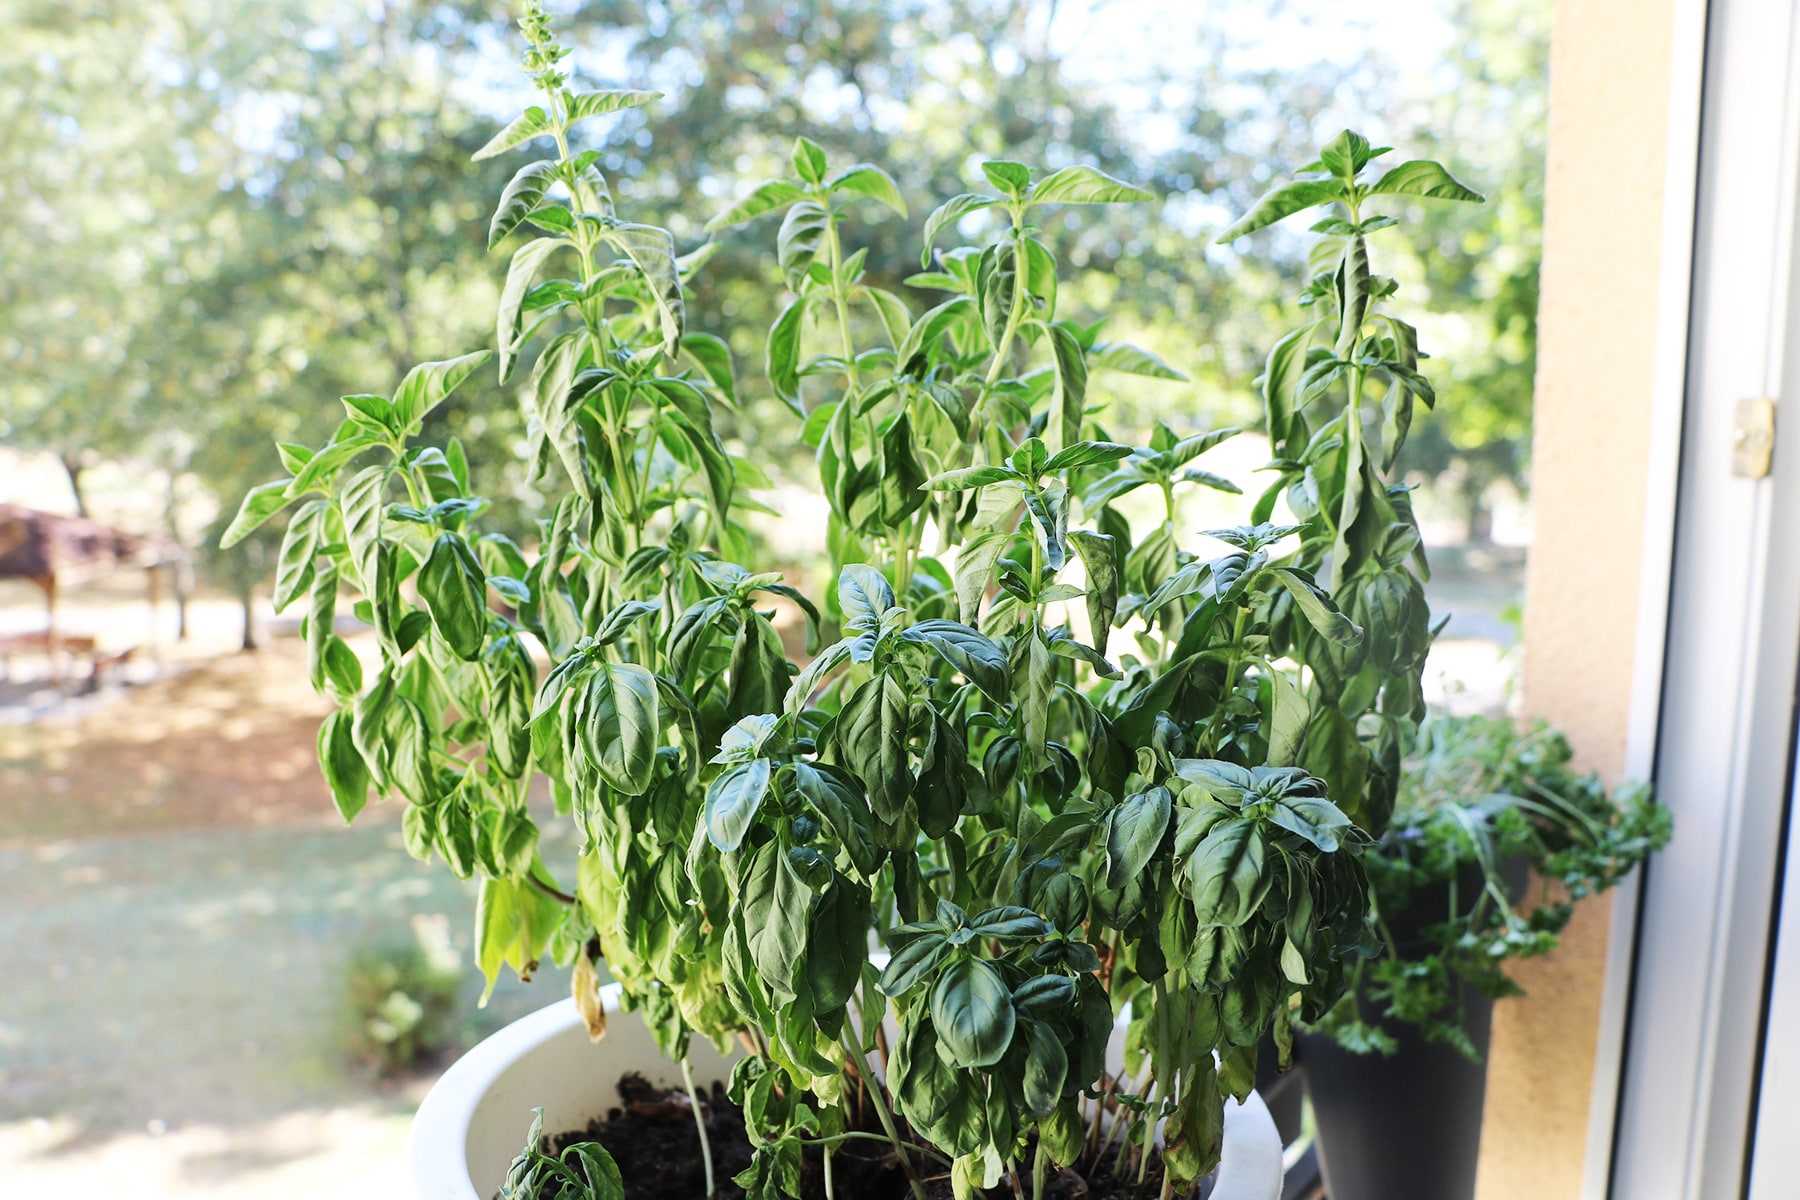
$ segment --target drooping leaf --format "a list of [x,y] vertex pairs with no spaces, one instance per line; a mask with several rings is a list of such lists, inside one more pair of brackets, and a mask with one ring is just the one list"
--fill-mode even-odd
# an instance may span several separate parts
[[453,533],[442,533],[435,539],[431,553],[419,570],[418,587],[438,631],[461,658],[472,661],[480,657],[487,629],[486,576],[478,558],[462,537]]
[[1426,160],[1413,160],[1401,164],[1386,171],[1369,190],[1371,194],[1389,194],[1480,203],[1485,201],[1485,197],[1454,179],[1440,163]]
[[779,211],[807,194],[795,185],[779,181],[761,183],[745,196],[709,220],[704,227],[706,232],[711,233],[750,221],[769,212]]
[[526,219],[543,201],[546,194],[559,178],[559,164],[554,160],[540,160],[521,167],[504,189],[490,223],[487,248],[491,250]]
[[1223,244],[1252,233],[1298,212],[1343,199],[1343,185],[1337,180],[1320,181],[1296,181],[1276,186],[1259,199],[1246,214],[1216,237],[1216,242]]
[[1086,604],[1092,642],[1095,648],[1104,654],[1110,630],[1119,603],[1120,577],[1116,540],[1111,536],[1086,530],[1076,530],[1069,533],[1069,541],[1082,561],[1087,574]]
[[874,876],[880,860],[867,803],[857,792],[852,781],[841,772],[824,764],[797,762],[793,766],[795,787],[803,799],[815,809],[834,833],[857,871],[866,879]]
[[823,1013],[839,1009],[850,999],[861,980],[868,957],[868,938],[871,921],[869,889],[834,871],[831,884],[815,897],[809,917],[806,956],[806,978],[816,1012]]
[[1030,189],[1027,205],[1062,203],[1092,204],[1133,203],[1155,200],[1154,194],[1123,182],[1086,165],[1076,165],[1061,169],[1040,180]]
[[907,216],[907,208],[896,184],[890,175],[880,167],[867,163],[859,163],[838,174],[827,185],[831,191],[848,191],[860,194],[879,201],[902,217]]
[[236,515],[220,538],[220,549],[227,549],[236,544],[264,523],[289,502],[289,480],[280,480],[256,486],[246,494]]
[[766,369],[769,380],[777,395],[798,413],[802,411],[799,390],[799,352],[802,320],[809,303],[808,297],[801,297],[785,308],[771,327],[766,343]]
[[366,804],[371,775],[354,742],[351,713],[335,711],[326,718],[319,731],[317,750],[321,770],[331,791],[335,805],[346,824],[350,824]]
[[1091,367],[1144,377],[1177,381],[1186,381],[1188,377],[1151,352],[1127,343],[1109,343],[1092,350],[1088,360]]
[[672,358],[677,354],[685,324],[685,307],[672,234],[660,227],[638,224],[621,224],[608,229],[605,239],[622,251],[643,275],[660,324],[665,354]]
[[1084,353],[1071,331],[1060,325],[1053,325],[1049,327],[1055,374],[1055,393],[1052,403],[1052,412],[1061,447],[1068,448],[1079,442],[1085,412],[1088,371]]
[[924,226],[921,267],[930,265],[933,241],[945,226],[952,225],[970,213],[987,208],[1000,202],[996,197],[978,194],[967,193],[956,196],[945,202],[930,214]]
[[524,301],[545,261],[559,248],[571,245],[567,240],[558,238],[540,238],[526,243],[517,250],[510,261],[498,308],[496,342],[498,347],[500,380],[504,382],[509,376],[516,357],[519,328],[519,315]]
[[947,662],[997,702],[1004,703],[1007,697],[1008,664],[1005,653],[999,645],[969,626],[943,619],[929,619],[914,624],[903,631],[902,638],[931,647]]

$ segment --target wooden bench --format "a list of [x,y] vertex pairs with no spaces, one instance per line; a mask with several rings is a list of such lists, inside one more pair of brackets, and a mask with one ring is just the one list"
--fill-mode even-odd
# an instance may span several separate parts
[[9,680],[12,676],[12,658],[21,655],[42,656],[51,659],[54,678],[60,683],[64,677],[63,665],[66,659],[82,660],[87,664],[84,691],[92,691],[98,687],[105,671],[123,664],[135,656],[136,646],[116,651],[104,651],[99,648],[96,638],[90,635],[58,635],[53,641],[49,630],[37,630],[32,632],[0,635],[0,666]]

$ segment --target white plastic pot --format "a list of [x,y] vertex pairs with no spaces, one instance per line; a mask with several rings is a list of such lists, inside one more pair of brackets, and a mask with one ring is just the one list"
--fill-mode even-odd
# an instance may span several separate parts
[[[584,1127],[590,1119],[617,1106],[616,1080],[633,1070],[660,1087],[680,1086],[679,1067],[663,1058],[639,1014],[619,1012],[617,985],[603,989],[609,1020],[605,1040],[592,1044],[572,1000],[557,1002],[501,1029],[456,1061],[428,1092],[411,1126],[407,1149],[417,1200],[492,1200],[522,1144],[535,1107],[544,1109],[544,1129],[553,1132]],[[1210,1200],[1278,1200],[1282,1186],[1282,1147],[1274,1124],[1260,1097],[1253,1094],[1243,1106],[1226,1101],[1222,1164]],[[692,1041],[690,1059],[697,1083],[726,1079],[731,1065],[701,1038]]]

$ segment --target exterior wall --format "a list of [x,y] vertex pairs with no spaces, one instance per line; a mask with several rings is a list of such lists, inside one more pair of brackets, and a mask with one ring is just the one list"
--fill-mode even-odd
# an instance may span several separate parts
[[[1563,728],[1587,764],[1614,778],[1623,770],[1634,657],[1644,502],[1649,455],[1649,417],[1657,320],[1673,0],[1554,0],[1545,225],[1532,483],[1534,531],[1527,573],[1523,675],[1525,710]],[[1572,1200],[1580,1194],[1609,920],[1607,897],[1583,904],[1555,956],[1522,964],[1517,976],[1530,995],[1495,1006],[1478,1200]]]

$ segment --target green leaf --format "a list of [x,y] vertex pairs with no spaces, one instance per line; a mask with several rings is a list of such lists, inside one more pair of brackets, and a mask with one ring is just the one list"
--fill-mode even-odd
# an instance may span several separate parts
[[778,634],[761,614],[752,612],[745,616],[734,639],[731,658],[729,691],[726,700],[726,716],[731,719],[774,712],[781,704],[789,684],[785,652]]
[[1336,607],[1329,596],[1304,573],[1292,568],[1272,568],[1268,576],[1288,591],[1306,619],[1317,632],[1338,646],[1355,647],[1363,641],[1363,631]]
[[596,769],[607,784],[625,795],[642,795],[649,789],[661,736],[656,678],[642,666],[626,663],[604,663],[590,676],[588,684],[571,715]]
[[806,977],[815,1011],[822,1014],[842,1008],[853,995],[868,961],[868,937],[871,921],[869,890],[836,872],[830,885],[814,899],[809,919],[806,958]]
[[799,354],[802,318],[811,300],[804,295],[787,306],[772,325],[767,339],[766,360],[766,374],[777,395],[798,413],[803,413],[799,388]]
[[273,598],[274,609],[278,613],[309,589],[314,577],[314,562],[321,540],[321,528],[328,505],[321,499],[311,499],[301,505],[290,520],[279,552]]
[[1267,762],[1273,767],[1297,764],[1304,739],[1309,716],[1309,704],[1300,687],[1284,671],[1274,670],[1269,675],[1271,686],[1271,708],[1268,732]]
[[235,517],[220,538],[220,549],[227,549],[241,541],[289,503],[288,489],[290,480],[280,480],[256,486],[246,494]]
[[905,640],[928,646],[994,700],[1001,703],[1006,702],[1008,667],[1006,654],[1000,646],[971,627],[948,620],[930,619],[910,625],[901,635]]
[[808,200],[796,203],[790,208],[779,229],[777,239],[777,261],[791,289],[798,291],[824,245],[826,232],[830,224],[830,218],[824,207]]
[[526,243],[513,253],[502,290],[497,316],[496,343],[499,349],[499,369],[501,383],[509,376],[516,356],[519,333],[519,316],[523,302],[544,262],[558,249],[573,244],[561,238],[540,238]]
[[317,750],[321,771],[332,793],[334,802],[346,824],[350,824],[366,804],[370,778],[367,766],[354,743],[351,713],[335,711],[326,718],[319,731]]
[[1060,433],[1059,443],[1065,448],[1075,445],[1080,439],[1085,410],[1088,371],[1084,353],[1073,333],[1063,325],[1053,325],[1049,327],[1055,374],[1055,394],[1050,407]]
[[571,128],[581,120],[626,109],[643,107],[660,98],[663,93],[652,91],[618,90],[605,90],[579,94],[563,93],[567,128]]
[[860,163],[845,170],[832,179],[828,186],[831,191],[845,190],[863,195],[878,201],[894,211],[902,217],[907,216],[907,208],[896,184],[890,175],[880,167],[866,163]]
[[1344,130],[1321,150],[1318,166],[1347,182],[1353,180],[1372,159],[1387,152],[1387,147],[1373,148],[1365,138],[1351,130]]
[[953,960],[939,976],[931,997],[931,1017],[943,1050],[955,1065],[969,1069],[990,1067],[1000,1061],[1011,1042],[1017,1022],[1010,993],[996,970],[985,961],[966,957]]
[[1253,915],[1268,890],[1271,880],[1265,870],[1266,845],[1255,821],[1235,816],[1219,822],[1203,837],[1184,867],[1197,922],[1203,927],[1214,926],[1239,927]]
[[459,534],[443,533],[435,539],[431,553],[418,572],[418,589],[431,614],[432,621],[455,653],[465,660],[473,661],[479,657],[485,640],[489,613],[485,600],[486,582],[485,573],[475,553]]
[[885,995],[896,998],[904,995],[923,982],[947,956],[951,947],[948,939],[940,934],[926,933],[913,938],[894,952],[880,977],[879,988]]
[[923,250],[921,256],[921,267],[929,266],[932,253],[932,245],[937,235],[946,226],[953,225],[966,215],[992,206],[1001,202],[995,197],[981,194],[965,193],[953,197],[934,210],[927,219],[923,233]]
[[531,106],[506,126],[472,156],[473,160],[478,161],[493,157],[535,137],[553,132],[553,126],[549,116],[542,107]]
[[857,793],[851,780],[835,769],[822,764],[795,762],[793,766],[795,788],[803,799],[814,808],[836,836],[854,867],[865,879],[873,878],[882,858],[875,844],[870,812],[866,801]]
[[1389,194],[1480,203],[1485,201],[1485,197],[1454,179],[1443,166],[1436,162],[1425,160],[1413,160],[1401,164],[1385,172],[1369,190],[1369,194]]
[[964,544],[958,553],[954,580],[960,618],[964,624],[974,626],[979,620],[980,606],[992,579],[994,568],[1010,539],[1010,533],[995,530],[983,534]]
[[1111,442],[1082,441],[1071,443],[1050,457],[1043,468],[1045,473],[1074,469],[1098,464],[1115,462],[1134,453],[1134,447]]
[[1046,1117],[1061,1101],[1069,1065],[1067,1051],[1053,1030],[1044,1022],[1033,1020],[1023,1024],[1027,1050],[1022,1079],[1022,1092],[1026,1111],[1035,1117]]
[[663,228],[639,224],[621,224],[608,229],[604,235],[605,239],[624,253],[642,274],[649,288],[651,300],[661,326],[665,354],[672,359],[678,352],[685,321],[685,307],[672,234]]
[[1106,879],[1108,888],[1119,890],[1141,874],[1161,844],[1170,820],[1173,798],[1169,790],[1159,786],[1131,795],[1108,813],[1106,828]]
[[791,151],[791,163],[796,175],[806,183],[816,185],[823,181],[827,167],[827,158],[823,149],[810,139],[802,136],[796,138]]
[[902,371],[907,371],[915,359],[934,350],[939,339],[954,326],[976,314],[979,307],[973,298],[960,295],[924,313],[913,325],[896,351],[896,360]]
[[874,287],[863,286],[856,289],[856,294],[866,299],[874,309],[892,346],[898,348],[912,327],[913,319],[910,309],[901,298],[886,290]]
[[779,999],[788,1000],[796,996],[796,985],[805,954],[810,892],[796,874],[784,847],[777,841],[766,842],[752,854],[739,897],[748,950],[754,966]]
[[879,476],[880,518],[883,524],[893,528],[903,522],[925,502],[922,488],[926,481],[925,470],[916,453],[910,418],[903,410],[882,436],[879,445]]
[[1157,356],[1136,346],[1125,343],[1109,343],[1095,348],[1089,355],[1088,360],[1091,367],[1143,377],[1185,382],[1189,378]]
[[778,211],[804,197],[806,193],[795,185],[780,181],[769,181],[759,185],[741,199],[709,220],[704,226],[705,232],[711,233],[745,223],[770,212]]
[[1007,160],[989,160],[981,164],[982,172],[996,188],[1015,200],[1022,198],[1028,189],[1030,180],[1030,170],[1025,164]]
[[1101,204],[1145,202],[1156,199],[1154,194],[1111,177],[1089,166],[1077,165],[1062,169],[1040,180],[1031,190],[1027,200],[1027,206],[1056,203]]
[[356,582],[366,596],[374,596],[375,574],[375,559],[380,543],[386,484],[391,468],[385,465],[374,465],[359,471],[344,489],[340,502],[350,558],[356,573]]
[[853,631],[869,630],[877,626],[883,613],[896,605],[896,599],[892,587],[882,573],[865,564],[853,563],[846,565],[841,572],[838,584],[839,603],[847,628]]
[[409,430],[450,394],[478,367],[492,356],[492,351],[482,350],[447,360],[422,363],[412,369],[402,381],[394,397],[395,419],[398,431]]
[[1004,481],[1015,481],[1019,479],[1018,473],[1005,466],[981,465],[950,470],[931,477],[919,486],[925,491],[965,491]]
[[680,348],[697,363],[707,378],[722,394],[727,404],[736,406],[737,398],[731,352],[726,342],[712,334],[690,332],[683,335]]
[[883,674],[870,679],[853,693],[838,716],[835,732],[841,760],[861,780],[873,810],[881,820],[891,822],[901,817],[914,784],[907,753],[909,699],[903,686],[892,676]]
[[1069,541],[1081,559],[1087,574],[1086,602],[1092,642],[1103,654],[1118,604],[1120,578],[1116,540],[1111,536],[1084,530],[1070,532]]
[[708,837],[721,852],[731,852],[739,849],[762,802],[770,783],[771,765],[768,759],[757,759],[723,773],[709,786],[706,797],[705,822]]
[[1223,244],[1252,233],[1296,213],[1344,198],[1343,185],[1336,181],[1297,181],[1277,186],[1260,198],[1247,213],[1218,236],[1216,242]]
[[559,163],[554,160],[540,160],[523,166],[506,185],[490,223],[487,248],[491,250],[526,219],[543,201],[546,193],[559,179]]
[[[1336,852],[1340,847],[1343,833],[1351,828],[1352,822],[1337,806],[1324,797],[1291,792],[1282,796],[1269,814],[1269,820],[1274,824],[1298,835],[1325,853]],[[1322,790],[1322,784],[1315,782],[1312,787]]]

